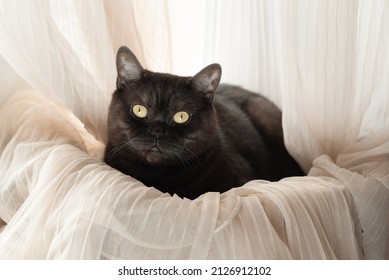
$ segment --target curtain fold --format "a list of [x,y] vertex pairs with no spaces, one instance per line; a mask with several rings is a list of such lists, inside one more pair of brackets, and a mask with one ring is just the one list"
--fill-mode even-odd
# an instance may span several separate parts
[[[15,72],[33,88],[32,93],[14,93],[6,103],[0,104],[0,219],[6,223],[0,233],[0,258],[199,258],[354,259],[358,258],[383,259],[387,253],[389,198],[389,81],[389,3],[385,1],[321,1],[317,0],[279,1],[180,1],[176,0],[156,1],[54,1],[0,0],[0,54],[11,66]],[[223,68],[223,82],[237,84],[266,95],[282,109],[286,147],[310,176],[302,178],[290,178],[274,183],[255,181],[223,194],[208,193],[193,201],[164,194],[110,168],[101,161],[106,137],[106,117],[116,78],[115,53],[120,45],[128,45],[147,69],[183,75],[192,75],[208,64],[219,61]]]
[[[352,221],[357,220],[350,193],[343,184],[336,181],[312,177],[292,178],[279,182],[253,181],[222,194],[208,193],[193,201],[162,193],[116,171],[89,154],[86,147],[96,145],[83,136],[88,133],[77,118],[72,118],[69,110],[48,100],[33,91],[15,94],[0,111],[1,147],[8,143],[1,153],[0,217],[7,223],[0,236],[0,258],[7,259],[191,259],[356,259],[364,257],[361,250],[360,227]],[[5,117],[12,113],[21,116],[10,126]]]
[[389,89],[386,75],[389,68],[388,60],[389,4],[385,1],[298,1],[285,7],[283,19],[285,28],[283,37],[285,69],[285,83],[288,90],[284,91],[283,121],[286,143],[307,172],[314,162],[314,168],[309,174],[313,176],[325,175],[337,178],[349,188],[354,197],[364,232],[364,247],[367,258],[384,258],[387,232],[385,220],[389,209],[389,183],[387,174],[389,170],[389,126],[388,95]]
[[[103,140],[105,139],[107,104],[109,104],[109,92],[114,89],[115,76],[114,57],[111,46],[107,45],[108,37],[104,37],[106,31],[102,7],[98,7],[93,1],[86,2],[46,1],[17,1],[10,3],[6,1],[0,1],[0,11],[2,19],[0,29],[2,40],[0,47],[0,52],[20,76],[33,87],[39,90],[45,95],[64,103],[74,111],[76,115],[97,138]],[[85,36],[90,34],[93,29],[99,30],[98,36]],[[97,7],[91,10],[93,15],[84,16],[89,7]],[[106,73],[100,70],[107,69]],[[103,40],[96,39],[103,37]],[[83,38],[82,42],[78,38]]]

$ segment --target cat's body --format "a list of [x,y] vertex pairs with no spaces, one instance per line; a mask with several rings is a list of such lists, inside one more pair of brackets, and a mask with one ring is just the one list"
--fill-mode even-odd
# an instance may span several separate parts
[[162,191],[193,199],[204,193],[211,191],[223,192],[233,187],[237,187],[253,179],[279,180],[284,177],[303,174],[299,167],[286,151],[283,141],[281,118],[281,113],[275,105],[263,97],[234,86],[222,85],[216,90],[220,80],[221,68],[216,64],[208,66],[193,77],[180,77],[168,74],[155,73],[144,70],[131,52],[122,46],[118,53],[118,87],[113,96],[108,119],[108,141],[104,160],[113,167],[141,181],[146,185],[155,187]]

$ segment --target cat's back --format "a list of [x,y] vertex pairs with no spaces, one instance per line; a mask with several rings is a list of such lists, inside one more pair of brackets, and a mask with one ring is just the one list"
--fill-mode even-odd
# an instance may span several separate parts
[[281,112],[279,108],[272,102],[267,98],[259,93],[255,93],[245,89],[238,86],[226,84],[220,84],[216,91],[215,98],[216,103],[222,103],[226,104],[228,103],[232,103],[239,107],[244,111],[248,110],[247,106],[249,106],[251,102],[255,102],[256,109],[264,110],[267,108],[266,114],[270,114],[273,116],[281,116]]
[[237,86],[227,85],[220,85],[216,92],[215,97],[214,104],[221,136],[230,149],[235,150],[238,154],[242,155],[254,172],[259,174],[253,174],[253,178],[262,178],[270,180],[277,180],[290,175],[302,174],[299,167],[287,152],[283,141],[282,118],[282,114],[279,108],[264,96],[248,91]]
[[226,128],[236,124],[238,126],[248,129],[251,127],[255,129],[257,133],[260,133],[262,137],[273,137],[277,138],[282,137],[282,116],[281,112],[275,104],[265,97],[259,94],[249,91],[237,86],[223,84],[218,87],[215,96],[214,105],[217,112],[217,116],[220,123],[222,125],[226,124]]

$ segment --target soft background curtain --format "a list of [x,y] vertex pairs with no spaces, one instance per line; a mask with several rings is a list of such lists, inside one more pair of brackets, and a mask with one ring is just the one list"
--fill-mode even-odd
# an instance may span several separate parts
[[[385,1],[249,1],[150,1],[0,1],[0,54],[2,58],[2,79],[0,119],[0,219],[6,223],[0,235],[0,258],[293,258],[356,258],[383,259],[386,255],[389,217],[389,79],[389,3]],[[254,181],[223,194],[209,193],[193,201],[163,194],[113,170],[101,161],[106,135],[106,115],[116,79],[115,54],[120,45],[128,45],[147,69],[191,76],[209,63],[218,62],[223,66],[223,82],[237,84],[266,95],[282,108],[285,140],[289,150],[310,176],[302,178],[289,178],[280,182]],[[16,91],[27,88],[31,91],[21,93]]]

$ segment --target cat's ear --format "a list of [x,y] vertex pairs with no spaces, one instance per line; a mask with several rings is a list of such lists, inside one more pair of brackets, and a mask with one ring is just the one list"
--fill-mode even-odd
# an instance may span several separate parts
[[118,77],[117,78],[117,86],[119,87],[126,82],[131,82],[139,80],[142,76],[143,68],[136,57],[130,49],[125,46],[121,46],[118,51],[116,60]]
[[205,97],[212,101],[213,99],[214,94],[219,84],[221,78],[222,70],[220,65],[218,64],[211,64],[203,69],[198,73],[194,76],[192,77],[191,82],[192,86],[197,90],[204,94]]

